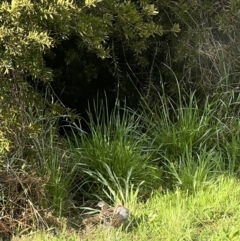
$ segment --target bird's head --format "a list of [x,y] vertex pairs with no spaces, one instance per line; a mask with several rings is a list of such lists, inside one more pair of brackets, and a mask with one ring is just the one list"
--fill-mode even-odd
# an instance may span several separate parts
[[98,201],[97,207],[100,207],[101,209],[109,207],[109,206],[106,202],[102,201],[100,201],[99,203]]

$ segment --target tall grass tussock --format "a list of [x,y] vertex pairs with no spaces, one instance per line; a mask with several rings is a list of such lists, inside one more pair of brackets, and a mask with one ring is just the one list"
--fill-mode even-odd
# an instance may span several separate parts
[[[155,90],[155,103],[143,98],[142,104],[138,111],[134,111],[116,102],[115,107],[111,112],[107,107],[107,99],[95,101],[92,109],[88,110],[89,120],[88,132],[83,131],[80,125],[72,122],[70,130],[64,137],[59,138],[58,133],[54,131],[58,118],[50,118],[49,113],[39,119],[33,115],[28,115],[29,122],[41,127],[29,140],[28,145],[38,152],[31,152],[27,159],[22,155],[9,156],[8,163],[2,164],[6,171],[4,175],[13,177],[20,189],[11,189],[16,195],[22,189],[21,209],[29,211],[29,215],[34,214],[32,219],[20,215],[19,211],[10,216],[10,208],[15,209],[20,200],[12,201],[15,205],[9,207],[6,201],[2,202],[5,218],[1,219],[3,233],[12,234],[25,233],[44,227],[55,232],[59,240],[100,240],[145,240],[151,238],[159,240],[213,240],[217,238],[221,240],[239,238],[237,219],[239,212],[238,204],[239,174],[239,144],[238,94],[233,91],[221,92],[222,98],[212,96],[199,103],[195,92],[183,96],[180,91],[177,99],[172,98],[165,93]],[[129,220],[120,230],[102,230],[101,228],[85,231],[80,228],[82,215],[94,211],[94,206],[101,198],[113,205],[121,203],[128,207],[131,212]],[[2,180],[2,200],[10,200],[9,186]],[[31,238],[44,240],[44,236],[37,232]],[[31,188],[38,189],[42,195],[37,195]],[[49,232],[49,238],[54,240],[55,236]],[[28,177],[24,177],[23,173],[28,173]],[[16,230],[15,223],[20,223]],[[15,221],[10,223],[10,219]]]

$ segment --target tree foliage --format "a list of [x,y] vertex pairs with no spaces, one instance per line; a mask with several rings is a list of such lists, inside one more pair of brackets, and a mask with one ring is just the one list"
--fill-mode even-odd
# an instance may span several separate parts
[[238,26],[239,18],[237,1],[204,1],[200,3],[198,0],[184,1],[158,1],[142,0],[136,1],[102,0],[71,1],[67,0],[37,1],[23,0],[19,1],[0,1],[0,20],[1,24],[0,33],[0,73],[13,75],[13,71],[45,81],[55,79],[54,88],[59,95],[64,89],[65,100],[72,96],[70,102],[76,102],[75,106],[79,105],[78,96],[83,96],[87,88],[94,92],[102,82],[105,89],[116,90],[116,86],[127,96],[132,91],[129,76],[137,86],[138,82],[149,89],[154,79],[158,81],[159,69],[163,77],[163,81],[173,85],[168,70],[161,63],[168,65],[184,83],[194,83],[195,88],[198,83],[205,87],[209,88],[230,71],[238,72]]
[[[201,88],[201,95],[205,95],[212,94],[219,86],[236,83],[239,70],[239,57],[239,33],[238,29],[240,17],[238,10],[239,8],[239,2],[235,0],[227,1],[213,1],[209,0],[203,1],[194,0],[184,1],[169,1],[156,1],[156,7],[166,9],[165,13],[161,17],[164,23],[175,22],[179,23],[181,30],[177,38],[172,38],[169,35],[164,44],[165,48],[165,64],[171,68],[181,82],[189,89],[195,90]],[[161,72],[166,78],[165,82],[169,82],[169,71],[162,67]],[[171,84],[175,86],[175,81]]]
[[111,56],[109,43],[109,39],[113,36],[117,36],[123,40],[123,44],[137,54],[143,52],[147,47],[146,41],[152,36],[164,34],[162,26],[157,24],[152,21],[151,16],[157,14],[157,12],[153,5],[148,4],[144,1],[140,1],[140,4],[136,4],[130,1],[98,1],[87,1],[83,4],[77,2],[66,0],[42,1],[36,1],[24,0],[18,1],[14,0],[10,2],[2,1],[0,8],[0,14],[1,28],[0,33],[1,49],[0,53],[1,57],[0,69],[2,73],[8,73],[13,70],[18,72],[25,71],[34,77],[49,81],[51,78],[50,70],[46,69],[43,58],[43,54],[54,47],[57,47],[73,35],[77,35],[78,47],[86,46],[89,50],[94,51],[102,58],[106,58]]

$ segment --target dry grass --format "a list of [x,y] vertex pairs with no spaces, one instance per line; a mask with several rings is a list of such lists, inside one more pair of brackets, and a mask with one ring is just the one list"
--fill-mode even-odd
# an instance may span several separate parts
[[[25,234],[38,228],[47,228],[51,225],[59,226],[60,221],[59,223],[58,219],[51,215],[51,213],[45,208],[47,203],[43,200],[47,200],[45,196],[44,187],[48,180],[47,176],[41,178],[35,173],[31,173],[18,168],[9,167],[9,169],[0,172],[0,193],[1,197],[0,206],[1,213],[0,226],[0,235],[6,237],[10,237],[12,234],[17,233]],[[43,203],[39,203],[39,199],[43,201]]]

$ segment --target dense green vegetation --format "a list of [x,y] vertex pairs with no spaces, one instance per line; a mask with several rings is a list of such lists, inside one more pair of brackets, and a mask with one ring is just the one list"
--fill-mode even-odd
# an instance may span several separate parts
[[[85,233],[77,233],[72,230],[68,231],[63,228],[61,233],[55,236],[50,233],[37,232],[31,235],[23,237],[21,241],[32,241],[30,240],[43,241],[47,240],[56,241],[61,241],[94,240],[98,241],[107,240],[120,240],[127,241],[132,240],[136,241],[155,240],[183,240],[187,241],[198,240],[239,240],[239,216],[240,212],[239,205],[239,182],[231,178],[222,177],[217,178],[216,182],[211,182],[204,190],[200,190],[194,195],[190,195],[177,189],[173,192],[161,193],[155,193],[146,203],[138,202],[136,206],[130,206],[133,214],[131,221],[137,226],[131,231],[131,224],[123,230],[111,230],[102,229],[90,230]],[[17,238],[12,241],[17,241]]]
[[[238,61],[239,52],[238,41],[239,4],[236,0],[228,1],[164,1],[147,1],[94,0],[82,1],[58,0],[44,0],[0,1],[0,122],[0,205],[1,209],[0,234],[6,236],[25,234],[38,230],[33,239],[76,240],[79,234],[85,240],[238,240],[240,236],[237,220],[239,213],[238,201],[240,152],[239,147],[240,139]],[[88,212],[101,198],[112,204],[122,203],[131,209],[130,221],[120,230],[80,230],[82,215]],[[44,230],[50,231],[45,236],[40,233]]]

